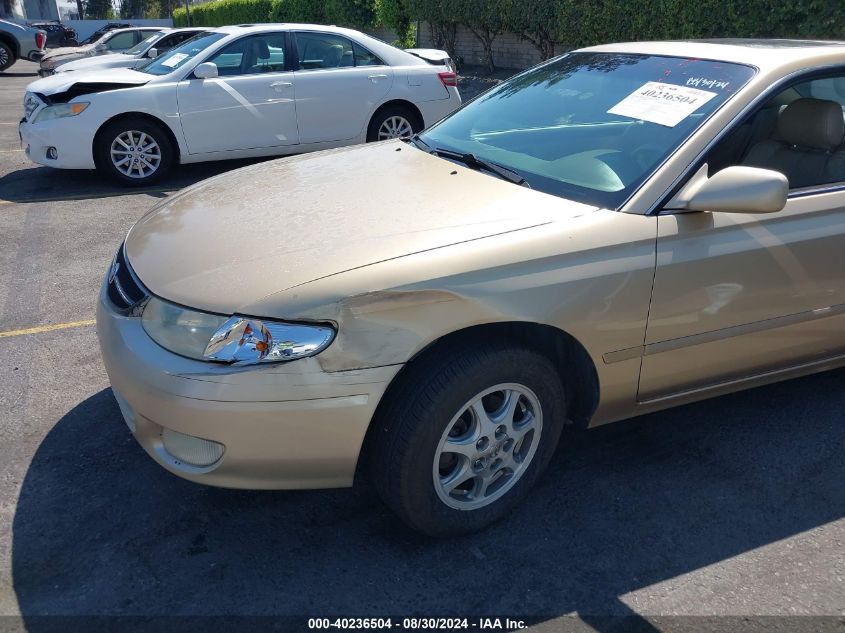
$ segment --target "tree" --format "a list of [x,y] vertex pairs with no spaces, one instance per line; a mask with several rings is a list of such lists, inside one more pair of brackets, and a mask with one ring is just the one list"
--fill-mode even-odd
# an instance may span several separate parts
[[110,0],[87,0],[85,7],[85,18],[102,20],[114,17],[114,11]]
[[448,0],[404,0],[411,19],[423,21],[428,24],[432,40],[435,47],[446,50],[452,58],[456,58],[456,42],[458,21],[456,15],[455,2]]
[[324,5],[328,20],[334,24],[340,24],[364,29],[372,27],[376,21],[376,0],[325,0]]
[[508,19],[510,12],[511,0],[463,0],[454,6],[459,15],[459,21],[471,31],[482,44],[485,67],[491,73],[495,71],[493,52],[493,44],[497,36],[508,30]]
[[399,40],[396,44],[403,48],[412,48],[415,44],[415,32],[409,12],[409,8],[405,0],[377,0],[377,19],[379,24],[392,30],[399,36]]
[[532,0],[528,3],[513,2],[509,8],[508,22],[509,28],[524,40],[532,44],[538,51],[542,60],[549,59],[555,55],[555,45],[559,40],[559,24],[564,5],[572,4],[572,0]]

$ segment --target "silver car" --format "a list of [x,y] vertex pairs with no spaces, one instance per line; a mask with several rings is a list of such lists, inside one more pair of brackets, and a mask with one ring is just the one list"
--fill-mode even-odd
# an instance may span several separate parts
[[133,27],[131,28],[117,29],[107,32],[95,42],[87,45],[75,47],[66,47],[54,49],[43,56],[40,62],[39,75],[43,77],[53,74],[59,66],[81,58],[91,57],[129,50],[153,33],[162,32],[163,27]]

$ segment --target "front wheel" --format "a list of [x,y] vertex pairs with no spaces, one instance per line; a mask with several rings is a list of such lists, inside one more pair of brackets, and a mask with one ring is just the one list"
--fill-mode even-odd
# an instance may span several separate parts
[[367,142],[381,141],[398,138],[409,138],[422,129],[423,125],[418,114],[413,112],[408,106],[396,105],[388,106],[377,112],[372,119],[368,128]]
[[4,71],[10,67],[15,63],[15,59],[14,54],[10,47],[4,43],[0,41],[0,72]]
[[150,184],[158,180],[167,173],[172,165],[175,153],[169,138],[160,125],[139,117],[122,119],[108,124],[98,134],[94,146],[96,164],[100,171],[122,184],[130,186],[141,186]]
[[527,493],[550,461],[559,439],[566,413],[561,380],[551,360],[527,348],[479,343],[449,350],[450,357],[433,356],[410,368],[374,420],[376,434],[371,459],[375,485],[388,505],[411,527],[434,537],[480,530],[508,513]]

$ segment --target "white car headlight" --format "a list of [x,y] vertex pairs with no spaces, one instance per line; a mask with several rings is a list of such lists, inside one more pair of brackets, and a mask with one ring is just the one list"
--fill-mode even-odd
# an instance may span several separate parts
[[288,323],[237,315],[228,317],[190,310],[153,297],[147,304],[142,315],[142,323],[145,330],[152,339],[164,348],[181,355],[200,360],[225,362],[243,365],[294,360],[318,354],[334,340],[335,330],[330,325]]
[[33,122],[34,123],[42,122],[61,118],[77,116],[89,106],[91,102],[75,102],[73,103],[65,103],[47,106],[40,111]]

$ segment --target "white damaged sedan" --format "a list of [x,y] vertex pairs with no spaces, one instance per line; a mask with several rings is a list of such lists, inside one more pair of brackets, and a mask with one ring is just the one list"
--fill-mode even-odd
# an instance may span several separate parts
[[461,103],[455,72],[351,29],[290,23],[216,28],[134,69],[62,73],[33,82],[27,87],[20,133],[28,157],[38,164],[65,169],[96,169],[126,185],[145,185],[157,180],[177,164],[226,159],[285,155],[413,135],[456,109]]

